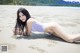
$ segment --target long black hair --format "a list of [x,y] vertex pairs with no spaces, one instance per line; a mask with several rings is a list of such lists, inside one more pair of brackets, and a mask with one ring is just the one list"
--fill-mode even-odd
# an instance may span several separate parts
[[[27,21],[30,17],[31,19],[31,17],[28,11],[24,8],[19,8],[17,12],[17,16],[15,28],[15,35],[16,33],[16,29],[18,28],[22,30],[24,33],[24,27],[27,27]],[[24,14],[26,17],[26,21],[24,22],[21,21],[19,17],[19,14],[20,12]]]

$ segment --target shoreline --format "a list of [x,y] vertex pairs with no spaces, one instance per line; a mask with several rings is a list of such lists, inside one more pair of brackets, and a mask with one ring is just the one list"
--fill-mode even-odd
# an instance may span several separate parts
[[[80,7],[74,6],[37,6],[40,7],[64,7],[75,8],[80,8]],[[0,5],[1,6],[33,6],[31,5]],[[35,6],[36,8],[36,5],[32,5]]]

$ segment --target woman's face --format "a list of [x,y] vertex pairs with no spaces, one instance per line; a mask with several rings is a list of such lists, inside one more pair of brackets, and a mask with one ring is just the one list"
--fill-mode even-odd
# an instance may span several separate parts
[[21,11],[19,14],[19,19],[23,22],[27,21],[26,20],[26,17]]

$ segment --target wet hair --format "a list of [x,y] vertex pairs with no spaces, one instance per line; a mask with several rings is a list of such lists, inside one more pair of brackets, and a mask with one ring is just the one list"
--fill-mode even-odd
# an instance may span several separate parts
[[[32,17],[30,16],[29,12],[24,8],[19,8],[17,12],[17,16],[15,28],[15,35],[16,33],[17,28],[19,28],[19,32],[21,29],[24,33],[24,27],[27,27],[27,20]],[[21,21],[20,18],[19,14],[20,12],[24,14],[26,17],[26,21],[24,22]]]

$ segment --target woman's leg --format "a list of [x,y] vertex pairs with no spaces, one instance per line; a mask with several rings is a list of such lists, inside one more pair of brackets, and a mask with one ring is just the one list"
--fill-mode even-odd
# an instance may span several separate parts
[[76,35],[73,36],[65,32],[60,25],[54,22],[50,27],[49,25],[47,32],[49,32],[53,34],[53,35],[56,34],[54,35],[63,39],[68,42],[74,42],[80,40],[80,34]]

